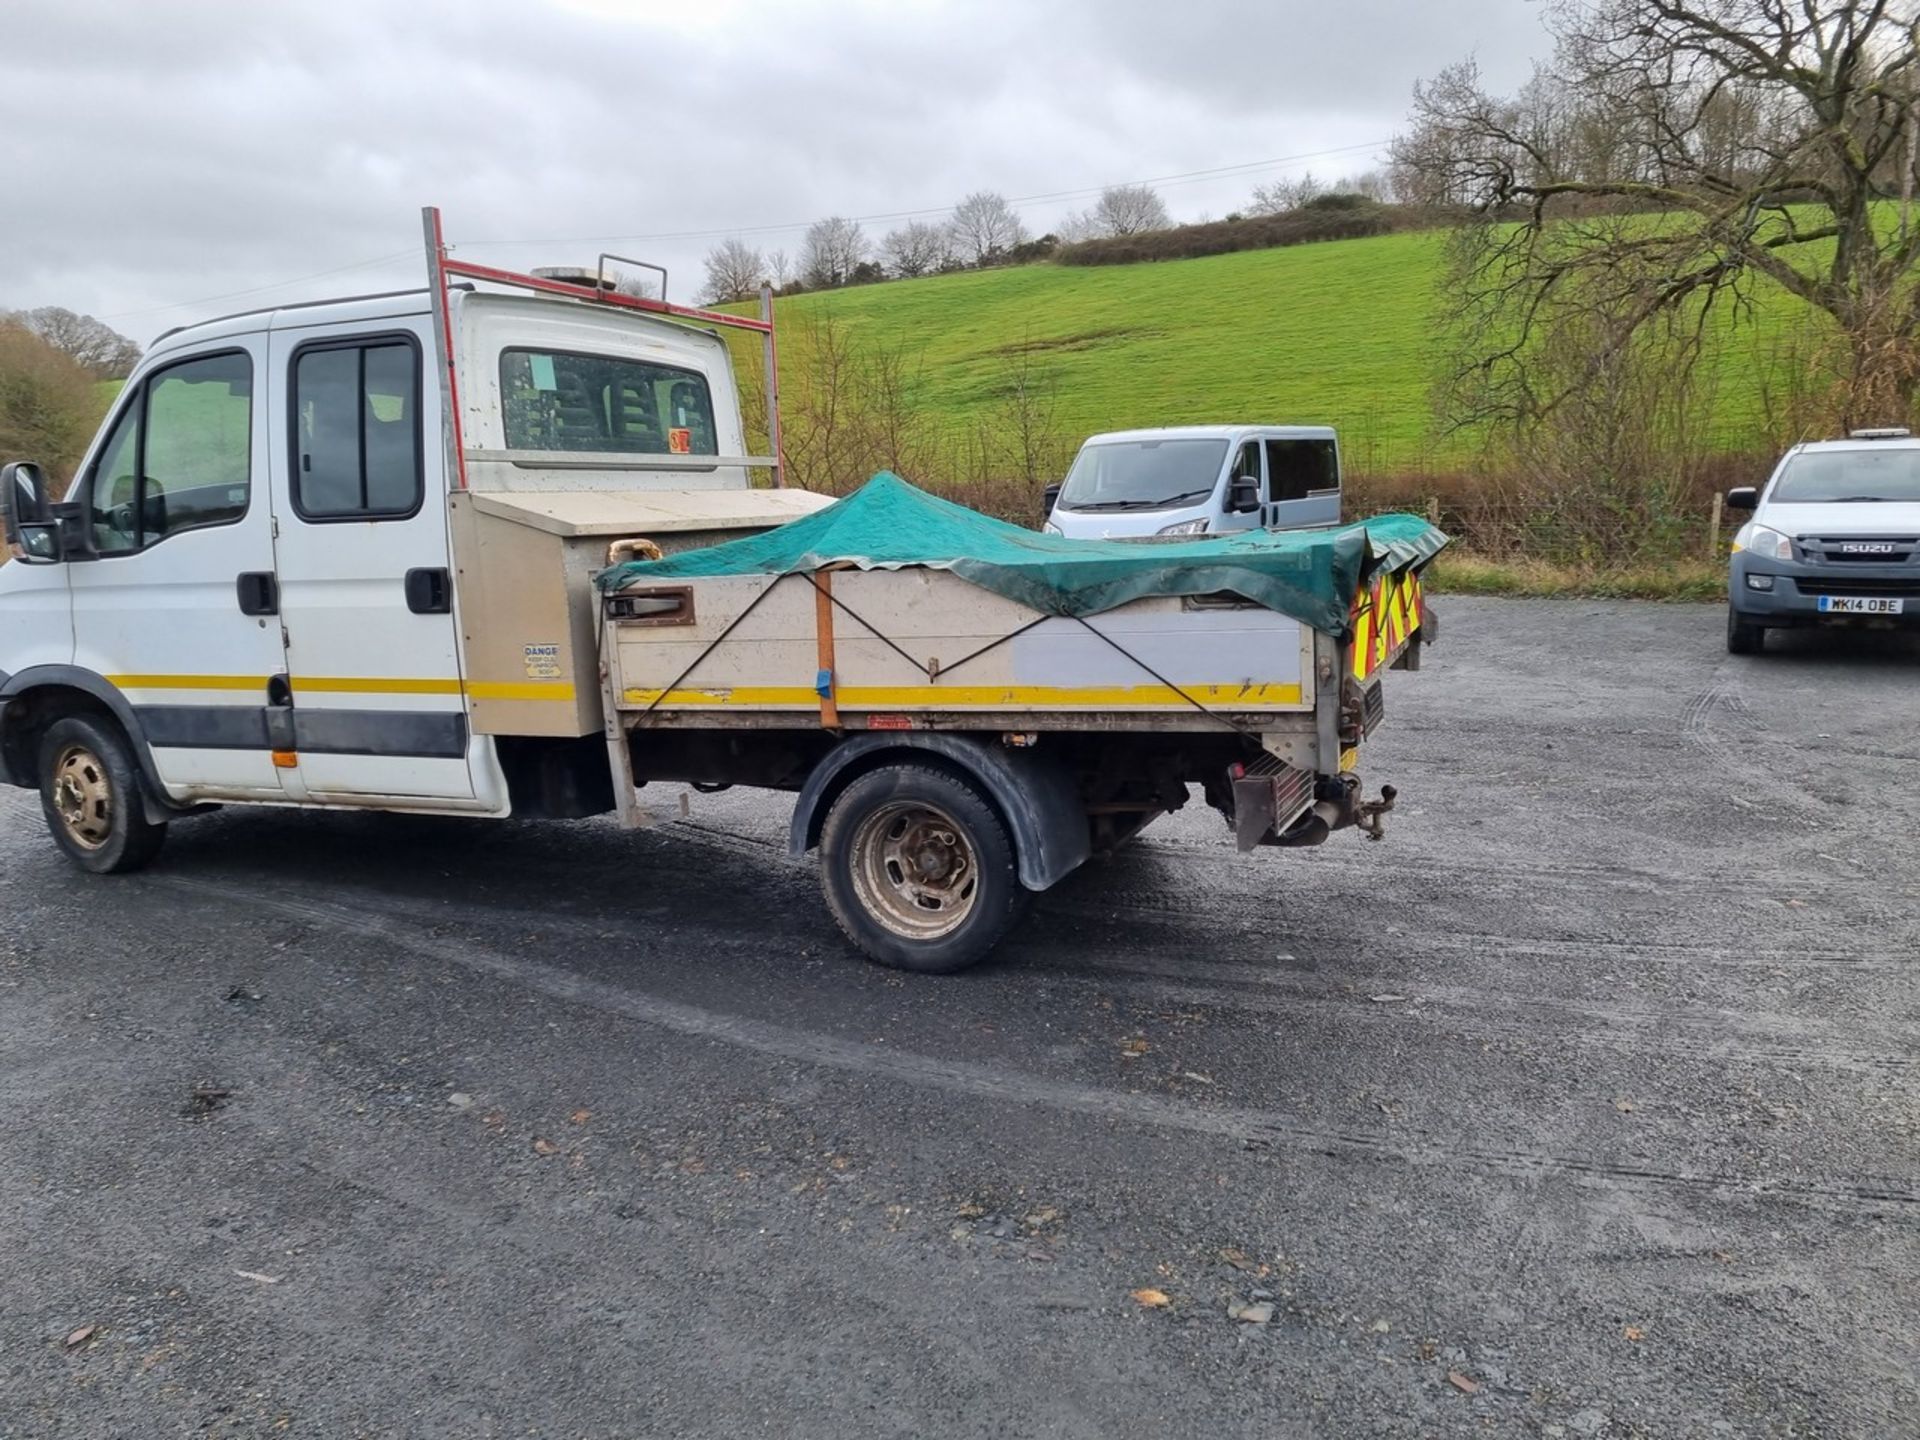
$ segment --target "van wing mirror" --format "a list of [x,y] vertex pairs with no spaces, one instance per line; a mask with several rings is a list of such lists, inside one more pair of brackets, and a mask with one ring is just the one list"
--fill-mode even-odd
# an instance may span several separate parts
[[4,538],[10,552],[28,563],[51,563],[60,559],[62,549],[60,528],[53,520],[47,494],[47,482],[44,470],[34,462],[13,462],[0,469],[0,519],[4,524]]
[[43,523],[49,518],[45,474],[40,466],[32,462],[21,461],[7,464],[0,472],[0,514],[4,515],[6,540],[18,543],[18,525]]
[[1727,509],[1743,511],[1752,511],[1757,508],[1759,495],[1757,487],[1735,487],[1727,493],[1725,504]]
[[1260,509],[1260,483],[1257,476],[1235,475],[1229,481],[1226,498],[1226,509],[1237,514]]
[[1059,496],[1063,487],[1063,482],[1056,482],[1046,486],[1043,491],[1043,505],[1044,517],[1050,517],[1057,504]]

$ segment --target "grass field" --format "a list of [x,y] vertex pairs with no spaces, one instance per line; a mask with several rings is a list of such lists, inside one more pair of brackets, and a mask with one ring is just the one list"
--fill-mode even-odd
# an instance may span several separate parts
[[[991,418],[1008,359],[1022,347],[1050,372],[1057,394],[1056,422],[1072,441],[1103,429],[1214,421],[1330,423],[1340,428],[1349,465],[1373,473],[1448,466],[1467,454],[1465,443],[1436,434],[1429,395],[1438,352],[1435,325],[1445,235],[1417,232],[1194,259],[1111,267],[1026,266],[796,296],[778,301],[784,368],[797,370],[808,318],[829,311],[859,337],[908,348],[924,367],[915,400],[939,425],[960,429]],[[1752,445],[1760,413],[1760,382],[1773,344],[1798,311],[1783,295],[1762,306],[1754,325],[1726,327],[1704,380],[1713,401],[1713,443],[1733,449]]]

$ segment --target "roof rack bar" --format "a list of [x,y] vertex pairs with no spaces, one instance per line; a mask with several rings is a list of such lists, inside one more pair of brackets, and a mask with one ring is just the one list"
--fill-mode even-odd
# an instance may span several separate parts
[[643,269],[655,271],[660,275],[660,300],[664,302],[667,298],[669,275],[666,267],[650,262],[602,251],[598,261],[597,274],[599,289],[606,293],[614,293],[616,286],[609,284],[607,273],[607,261],[612,260]]
[[463,261],[444,259],[441,265],[443,274],[574,298],[595,303],[763,333],[771,329],[770,323],[758,319],[698,308],[680,306],[648,298],[601,291],[592,286],[514,272]]
[[763,360],[772,473],[774,486],[784,488],[786,480],[780,421],[772,288],[762,284],[758,318],[668,303],[663,299],[618,294],[604,288],[607,261],[613,260],[660,271],[664,298],[667,275],[665,268],[625,257],[602,253],[594,286],[590,286],[451,259],[437,206],[422,210],[425,245],[443,413],[443,435],[449,471],[461,489],[468,488],[467,451],[463,441],[453,340],[453,319],[449,277],[458,277],[688,321],[757,333],[763,337]]
[[442,439],[449,474],[462,491],[469,487],[459,408],[457,376],[452,345],[452,311],[447,279],[449,267],[439,208],[430,206],[422,209],[423,228],[431,295],[436,365],[442,412]]

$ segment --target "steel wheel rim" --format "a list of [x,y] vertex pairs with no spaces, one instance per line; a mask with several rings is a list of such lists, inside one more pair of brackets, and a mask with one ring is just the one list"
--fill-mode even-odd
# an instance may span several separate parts
[[853,841],[853,880],[864,908],[883,927],[900,938],[922,941],[938,939],[958,929],[972,914],[978,898],[979,861],[970,835],[947,814],[921,802],[895,802],[879,808],[861,822]]
[[100,758],[84,745],[72,744],[61,751],[54,764],[52,786],[54,811],[67,835],[74,843],[88,850],[99,850],[110,838],[113,813],[113,795],[107,771]]

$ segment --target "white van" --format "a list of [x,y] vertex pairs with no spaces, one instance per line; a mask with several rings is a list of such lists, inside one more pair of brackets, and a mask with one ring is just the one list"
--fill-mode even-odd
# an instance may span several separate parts
[[1337,524],[1341,518],[1341,473],[1336,431],[1326,426],[1208,425],[1122,431],[1095,435],[1084,442],[1064,482],[1049,489],[1047,532],[1078,538],[1121,538],[1218,534],[1254,528],[1294,529]]

